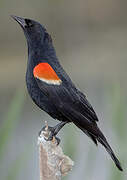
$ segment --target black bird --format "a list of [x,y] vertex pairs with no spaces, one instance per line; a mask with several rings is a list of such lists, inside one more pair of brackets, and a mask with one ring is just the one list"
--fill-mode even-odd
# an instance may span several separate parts
[[66,124],[71,122],[75,124],[79,128],[88,136],[92,139],[96,146],[98,142],[102,144],[110,155],[119,170],[122,171],[122,168],[119,161],[116,157],[113,151],[107,141],[105,137],[97,125],[98,118],[94,110],[86,98],[86,97],[80,90],[76,88],[74,84],[63,68],[60,64],[56,55],[55,49],[54,49],[51,37],[46,30],[43,25],[33,20],[19,17],[15,16],[11,17],[18,22],[22,28],[26,37],[28,46],[28,57],[26,77],[26,81],[28,92],[31,97],[35,103],[39,107],[46,112],[53,118],[61,121],[59,124],[52,128],[52,132],[49,140],[51,140],[53,136],[57,134],[62,127]]

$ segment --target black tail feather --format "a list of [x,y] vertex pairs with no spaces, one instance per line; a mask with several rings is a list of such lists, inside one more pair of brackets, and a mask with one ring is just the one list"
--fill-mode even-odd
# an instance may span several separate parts
[[107,141],[105,137],[98,127],[97,126],[93,127],[95,128],[93,132],[92,133],[88,131],[84,128],[82,128],[79,124],[78,126],[75,122],[75,125],[79,127],[85,134],[91,138],[96,145],[97,145],[97,141],[102,144],[105,148],[106,150],[109,154],[119,170],[122,171],[123,171],[123,170],[119,161],[115,155],[113,151]]
[[116,157],[113,151],[107,141],[105,137],[103,135],[102,137],[98,137],[97,140],[104,146],[106,150],[110,155],[112,159],[116,165],[119,170],[122,171],[123,171],[123,170],[119,161]]

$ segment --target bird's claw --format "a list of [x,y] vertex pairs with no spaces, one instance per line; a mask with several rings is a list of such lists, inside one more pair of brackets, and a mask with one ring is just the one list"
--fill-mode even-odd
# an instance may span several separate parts
[[54,137],[57,142],[57,145],[61,144],[60,143],[60,139],[57,137],[56,136],[54,132],[55,131],[50,131],[50,134],[48,138],[45,138],[46,141],[53,141],[53,139]]
[[[59,145],[60,144],[60,140],[57,136],[56,138],[56,133],[54,128],[52,127],[48,127],[49,135],[46,139],[46,137],[43,138],[47,141],[53,141],[53,139],[54,137],[57,142],[56,144]],[[47,130],[45,129],[46,127],[46,126],[42,128],[39,132],[39,137],[41,134],[41,132]]]
[[46,140],[48,141],[52,141],[54,136],[54,132],[52,131],[50,131],[50,135],[49,136]]
[[46,122],[46,126],[43,127],[39,133],[39,137],[41,134],[41,132],[44,132],[46,136],[43,138],[47,141],[53,141],[53,137],[57,142],[57,145],[59,145],[60,141],[61,140],[57,137],[56,136],[60,130],[67,122],[62,122],[58,124],[54,127],[51,127],[47,125],[47,124]]
[[48,138],[43,138],[47,141],[53,141],[53,137],[54,137],[57,142],[56,145],[57,143],[57,147],[60,143],[60,139],[58,137],[54,136],[49,136]]
[[61,140],[57,137],[55,137],[55,138],[57,142],[57,147],[59,145]]

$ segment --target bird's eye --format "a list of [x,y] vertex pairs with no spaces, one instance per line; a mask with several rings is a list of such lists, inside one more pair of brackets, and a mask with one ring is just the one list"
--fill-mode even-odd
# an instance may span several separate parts
[[32,21],[29,19],[25,19],[26,25],[26,27],[32,27],[33,25]]

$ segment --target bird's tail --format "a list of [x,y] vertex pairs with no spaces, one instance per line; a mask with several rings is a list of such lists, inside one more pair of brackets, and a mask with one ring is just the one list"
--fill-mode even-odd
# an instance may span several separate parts
[[108,143],[102,132],[99,130],[101,132],[99,134],[101,135],[97,137],[98,142],[99,142],[104,146],[106,150],[109,154],[116,165],[119,170],[122,171],[123,171],[123,170],[119,161],[115,155],[112,149]]
[[90,133],[90,131],[86,131],[86,129],[81,127],[82,126],[78,126],[80,125],[74,124],[77,126],[86,134],[93,140],[96,145],[97,145],[97,142],[101,143],[105,148],[106,150],[109,154],[119,170],[122,171],[123,171],[123,170],[119,161],[115,155],[112,149],[107,141],[105,137],[101,131],[97,126],[96,124],[94,127],[91,131]]

